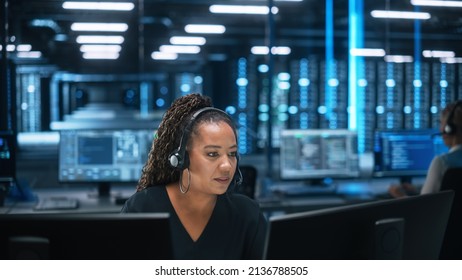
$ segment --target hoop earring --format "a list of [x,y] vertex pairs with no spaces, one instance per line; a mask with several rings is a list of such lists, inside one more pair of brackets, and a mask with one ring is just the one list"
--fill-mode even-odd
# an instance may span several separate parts
[[184,189],[184,187],[182,183],[183,173],[182,171],[180,175],[179,187],[180,191],[182,194],[186,194],[189,190],[191,181],[191,175],[189,169],[190,168],[187,168],[188,174],[188,184],[186,189]]

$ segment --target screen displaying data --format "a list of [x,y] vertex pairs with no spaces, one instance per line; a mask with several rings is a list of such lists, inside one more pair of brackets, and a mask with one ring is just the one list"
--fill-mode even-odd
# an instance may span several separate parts
[[59,180],[63,182],[136,182],[140,177],[142,168],[146,161],[153,139],[154,131],[150,130],[62,130],[60,134],[59,157]]
[[281,135],[280,160],[280,173],[281,179],[308,179],[331,178],[342,178],[355,177],[359,176],[359,166],[357,150],[357,134],[352,131],[341,129],[309,129],[305,130],[282,130]]
[[447,152],[448,148],[444,144],[442,137],[438,134],[438,130],[428,129],[422,130],[410,130],[388,131],[376,131],[374,143],[374,175],[379,177],[382,176],[418,176],[425,175],[433,158],[437,155]]

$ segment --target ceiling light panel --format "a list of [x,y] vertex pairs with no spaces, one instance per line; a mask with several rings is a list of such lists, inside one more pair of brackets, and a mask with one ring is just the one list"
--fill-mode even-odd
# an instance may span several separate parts
[[[255,14],[265,15],[269,13],[269,7],[267,6],[245,5],[211,5],[208,10],[212,13],[216,13],[237,14],[250,14],[257,15]],[[278,9],[275,7],[273,7],[277,9],[272,10],[275,15],[278,11]]]
[[192,36],[174,36],[169,39],[170,43],[174,45],[203,45],[206,43],[206,39],[204,37]]
[[374,10],[372,11],[371,12],[371,16],[375,18],[383,18],[404,19],[412,19],[427,20],[431,18],[431,16],[429,13],[421,12],[411,12],[399,11],[379,10]]
[[74,31],[83,31],[114,32],[124,32],[128,29],[128,25],[124,23],[73,23],[70,28]]
[[76,38],[77,43],[84,44],[121,44],[125,41],[123,36],[107,36],[87,35],[81,35]]
[[129,2],[83,2],[71,1],[67,1],[62,4],[63,9],[67,9],[90,10],[101,10],[122,11],[130,11],[134,9],[134,4]]
[[185,32],[190,33],[210,34],[221,34],[225,32],[226,30],[225,26],[221,25],[200,24],[199,24],[189,24],[185,26]]

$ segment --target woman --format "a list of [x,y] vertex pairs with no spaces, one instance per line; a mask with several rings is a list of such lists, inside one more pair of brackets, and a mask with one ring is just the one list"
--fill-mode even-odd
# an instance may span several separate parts
[[[424,194],[436,192],[440,190],[443,177],[444,174],[448,168],[458,167],[462,167],[462,100],[448,104],[441,114],[440,129],[445,145],[449,148],[449,152],[445,154],[437,156],[432,160],[423,186],[419,194]],[[394,197],[402,197],[416,193],[416,187],[408,183],[405,183],[400,185],[394,185],[390,186],[389,191],[390,195]]]
[[241,180],[238,168],[237,135],[233,122],[225,112],[213,108],[210,98],[197,94],[189,94],[175,100],[165,114],[157,131],[157,136],[154,141],[137,187],[137,191],[124,205],[122,212],[170,212],[174,255],[175,259],[262,259],[267,223],[256,202],[245,196],[230,192],[230,186]]

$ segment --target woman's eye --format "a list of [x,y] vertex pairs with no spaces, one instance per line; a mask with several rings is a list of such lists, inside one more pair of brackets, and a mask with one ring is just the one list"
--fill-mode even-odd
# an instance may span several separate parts
[[236,157],[237,156],[237,152],[231,152],[229,155],[229,156]]
[[212,152],[208,153],[208,156],[213,157],[219,156],[218,155],[218,153],[216,152]]

